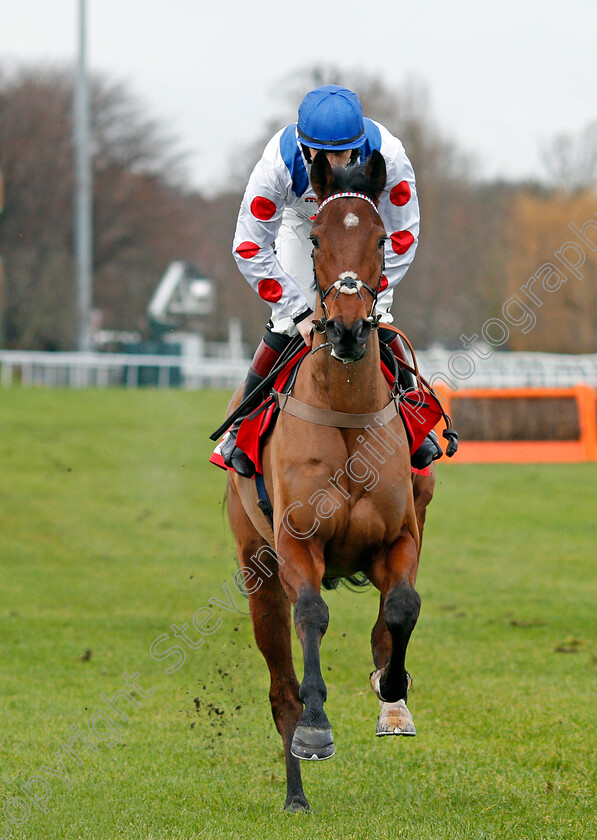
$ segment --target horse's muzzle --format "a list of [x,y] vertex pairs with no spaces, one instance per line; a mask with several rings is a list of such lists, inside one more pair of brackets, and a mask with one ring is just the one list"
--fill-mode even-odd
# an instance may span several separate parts
[[326,321],[326,336],[333,346],[332,355],[345,363],[359,360],[365,355],[366,344],[371,332],[371,323],[365,318],[357,319],[349,329],[341,320],[333,318]]

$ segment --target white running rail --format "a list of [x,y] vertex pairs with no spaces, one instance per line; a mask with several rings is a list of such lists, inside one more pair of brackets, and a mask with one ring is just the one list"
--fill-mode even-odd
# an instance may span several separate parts
[[[0,350],[0,384],[5,387],[15,385],[76,388],[101,388],[117,386],[134,388],[149,384],[162,388],[179,387],[192,390],[203,388],[233,388],[243,381],[251,360],[202,357],[98,353],[15,351]],[[458,357],[463,352],[438,349],[416,352],[419,366],[424,376],[434,382],[451,380],[458,390],[483,387],[495,388],[510,387],[569,387],[581,383],[597,387],[597,355],[569,355],[497,352],[484,360],[467,353],[474,362],[472,373],[465,378],[463,374],[470,372]]]

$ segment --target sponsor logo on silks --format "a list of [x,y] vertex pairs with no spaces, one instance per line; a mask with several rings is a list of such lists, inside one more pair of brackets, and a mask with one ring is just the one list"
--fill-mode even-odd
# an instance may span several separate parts
[[317,201],[318,200],[314,197],[305,197],[304,200],[305,202],[316,203]]

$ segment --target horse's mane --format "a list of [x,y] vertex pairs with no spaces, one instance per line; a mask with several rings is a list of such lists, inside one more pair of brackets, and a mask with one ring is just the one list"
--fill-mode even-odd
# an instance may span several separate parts
[[334,192],[357,192],[362,193],[370,198],[375,199],[379,192],[379,186],[377,182],[368,177],[365,173],[366,163],[358,163],[354,162],[345,167],[333,166],[332,170],[334,177]]

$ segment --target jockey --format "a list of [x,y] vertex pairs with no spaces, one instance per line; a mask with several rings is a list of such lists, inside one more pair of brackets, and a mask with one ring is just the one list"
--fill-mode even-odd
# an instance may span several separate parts
[[[273,310],[265,334],[254,356],[245,384],[243,399],[256,389],[269,372],[292,337],[300,333],[307,346],[311,345],[316,292],[312,289],[313,277],[310,235],[312,220],[317,210],[317,201],[309,180],[311,163],[318,150],[324,149],[331,165],[344,166],[357,161],[364,162],[376,148],[385,157],[387,181],[379,202],[379,212],[388,234],[385,250],[385,267],[375,311],[382,316],[378,338],[388,344],[398,359],[407,361],[400,337],[382,327],[393,322],[391,308],[394,289],[403,277],[414,257],[419,233],[419,210],[413,169],[401,142],[382,125],[364,116],[356,93],[336,85],[325,85],[308,93],[299,108],[298,121],[278,131],[267,145],[249,180],[241,205],[233,245],[233,253],[241,273]],[[221,453],[227,465],[246,477],[254,475],[254,464],[235,444],[242,417],[235,421],[221,447]],[[443,453],[436,438],[428,438],[412,457],[413,466],[422,469]]]

